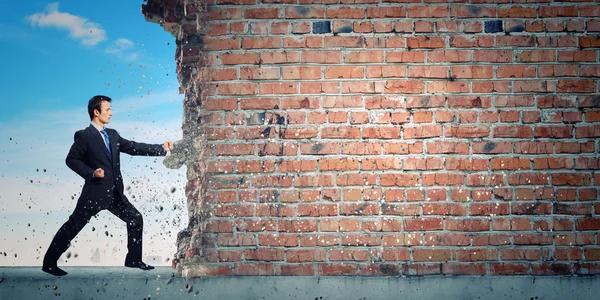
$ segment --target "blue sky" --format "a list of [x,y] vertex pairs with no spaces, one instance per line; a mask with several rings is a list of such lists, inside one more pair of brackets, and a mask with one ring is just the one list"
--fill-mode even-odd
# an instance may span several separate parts
[[[0,122],[0,218],[0,254],[0,265],[41,265],[41,257],[53,235],[73,209],[83,181],[63,163],[73,140],[73,133],[90,125],[86,107],[88,99],[97,94],[109,95],[113,100],[113,117],[107,127],[117,129],[123,137],[141,142],[162,143],[168,139],[175,141],[181,139],[182,97],[179,93],[174,59],[175,39],[157,24],[146,22],[141,12],[142,1],[31,1],[27,2],[7,1],[0,3],[0,51],[4,60],[4,70],[0,74],[1,99]],[[162,158],[122,157],[125,185],[131,187],[128,196],[145,217],[144,253],[148,256],[160,256],[164,260],[172,255],[175,248],[175,235],[187,222],[183,189],[185,182],[185,170],[167,170],[162,164]],[[69,259],[65,265],[120,265],[126,249],[125,225],[108,213],[102,213],[76,238],[74,250],[78,257]],[[97,248],[105,252],[105,259],[92,262],[89,256]]]

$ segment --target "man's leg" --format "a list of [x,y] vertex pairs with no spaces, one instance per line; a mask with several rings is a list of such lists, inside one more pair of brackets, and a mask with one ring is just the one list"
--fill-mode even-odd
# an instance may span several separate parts
[[98,211],[92,210],[85,210],[76,208],[67,221],[63,224],[54,237],[44,257],[42,270],[53,275],[58,276],[66,275],[66,272],[57,267],[57,262],[60,257],[68,248],[73,238],[82,230],[92,217],[98,213]]
[[142,261],[142,247],[143,225],[143,219],[141,213],[126,199],[122,199],[117,195],[116,195],[112,205],[107,209],[112,213],[125,222],[127,227],[128,243],[127,245],[128,249],[128,253],[125,260],[125,266],[130,267],[138,268],[146,270],[153,269],[153,267],[145,264]]

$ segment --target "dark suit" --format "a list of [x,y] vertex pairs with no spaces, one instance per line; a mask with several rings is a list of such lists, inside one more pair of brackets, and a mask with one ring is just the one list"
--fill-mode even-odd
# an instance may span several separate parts
[[[44,258],[44,265],[55,264],[61,254],[67,250],[71,241],[89,221],[93,217],[102,210],[107,209],[126,223],[128,236],[128,252],[125,262],[141,262],[142,250],[142,243],[143,221],[142,216],[136,208],[132,205],[124,194],[124,187],[120,167],[120,153],[122,152],[132,155],[155,156],[165,156],[166,152],[161,145],[138,143],[124,139],[113,129],[106,129],[110,141],[112,157],[109,153],[101,134],[94,126],[90,125],[88,128],[75,132],[74,143],[71,147],[66,159],[67,166],[82,177],[85,181],[83,188],[75,209],[65,224],[58,230],[49,247]],[[94,178],[93,173],[98,168],[102,168],[104,172],[104,178]]]

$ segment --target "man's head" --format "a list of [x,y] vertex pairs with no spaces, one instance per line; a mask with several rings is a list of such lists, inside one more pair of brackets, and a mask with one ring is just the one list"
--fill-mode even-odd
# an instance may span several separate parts
[[103,125],[109,123],[112,112],[110,103],[112,99],[109,97],[101,95],[96,95],[89,100],[88,105],[88,113],[90,117],[90,120],[94,121],[95,120],[99,123]]

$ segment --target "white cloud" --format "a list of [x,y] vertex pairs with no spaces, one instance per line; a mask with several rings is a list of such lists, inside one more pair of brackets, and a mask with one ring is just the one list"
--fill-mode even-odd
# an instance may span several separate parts
[[131,41],[127,39],[123,38],[118,38],[120,39],[115,40],[114,44],[121,49],[124,50],[132,48],[134,45],[135,44]]
[[133,61],[137,59],[140,54],[134,50],[134,44],[131,40],[124,38],[120,38],[115,40],[112,45],[108,46],[104,51],[109,54],[115,55],[124,59],[127,61]]
[[90,21],[84,17],[73,15],[69,13],[61,12],[58,9],[59,3],[52,3],[47,5],[44,12],[36,13],[25,18],[32,26],[47,27],[52,27],[67,30],[71,39],[80,40],[83,45],[94,46],[103,41],[106,40],[106,31],[98,24]]

